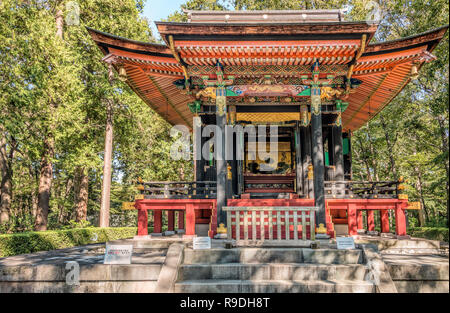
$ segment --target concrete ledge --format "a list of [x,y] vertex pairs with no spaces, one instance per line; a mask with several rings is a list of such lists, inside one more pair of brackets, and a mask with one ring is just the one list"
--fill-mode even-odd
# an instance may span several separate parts
[[155,292],[156,281],[119,281],[115,282],[105,281],[93,281],[91,282],[80,282],[80,286],[72,285],[74,286],[68,285],[64,282],[0,282],[0,293],[150,293]]
[[394,282],[399,293],[449,293],[449,281],[394,281]]
[[184,264],[203,264],[207,263],[212,264],[237,263],[306,263],[329,264],[362,264],[362,254],[361,250],[347,250],[325,249],[293,248],[238,248],[236,249],[222,249],[198,250],[186,249],[185,252]]
[[273,280],[267,281],[215,280],[201,280],[197,281],[189,281],[177,283],[175,288],[175,292],[182,293],[372,293],[374,290],[374,285],[370,283],[366,282],[336,281],[277,281]]
[[354,264],[350,265],[299,264],[291,264],[287,263],[277,264],[253,264],[232,263],[228,264],[206,264],[182,265],[180,269],[179,278],[180,281],[193,280],[218,279],[225,280],[318,280],[343,280],[364,281],[368,269],[363,265],[358,265]]
[[[84,282],[101,281],[138,281],[157,280],[161,269],[162,265],[158,264],[142,264],[120,265],[86,264],[80,264],[80,281]],[[30,266],[12,266],[0,268],[0,282],[65,282],[68,270],[65,269],[65,264],[59,264],[55,265],[49,264],[44,265]]]
[[178,270],[180,266],[183,261],[183,254],[185,247],[183,244],[178,243],[174,243],[170,245],[167,253],[165,261],[163,265],[157,282],[156,291],[158,293],[169,293],[174,292],[174,287],[178,277]]
[[355,236],[355,243],[360,244],[372,244],[376,245],[379,251],[382,251],[390,249],[427,249],[440,250],[440,242],[436,241],[418,238],[414,238],[401,240],[398,240],[394,238],[376,237],[368,236]]
[[362,254],[361,250],[343,250],[321,249],[303,249],[303,258],[305,263],[330,264],[358,264],[362,263]]
[[428,264],[387,264],[391,277],[395,281],[399,280],[406,281],[449,281],[449,264],[434,264],[436,265]]

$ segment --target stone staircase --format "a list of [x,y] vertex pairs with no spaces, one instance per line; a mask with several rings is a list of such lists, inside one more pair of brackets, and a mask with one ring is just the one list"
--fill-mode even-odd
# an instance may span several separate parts
[[[155,291],[160,272],[164,262],[168,248],[168,244],[162,245],[144,246],[134,243],[132,260],[130,265],[104,265],[103,261],[105,250],[104,245],[100,244],[38,253],[21,255],[0,259],[0,293],[137,293],[150,293]],[[79,284],[67,284],[68,271],[65,263],[70,261],[76,261],[79,265]],[[118,241],[115,243],[126,244],[126,241]]]
[[196,250],[186,248],[184,252],[184,263],[179,267],[178,278],[173,291],[181,293],[277,293],[285,292],[298,293],[371,293],[376,291],[374,283],[366,280],[369,269],[363,263],[362,250],[311,249],[301,248],[251,248],[229,249]]

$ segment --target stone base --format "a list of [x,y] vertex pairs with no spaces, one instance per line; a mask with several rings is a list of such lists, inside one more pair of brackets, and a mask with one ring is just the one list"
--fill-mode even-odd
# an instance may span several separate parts
[[370,236],[379,236],[379,232],[377,231],[367,231],[367,233],[366,234]]
[[150,235],[147,235],[143,236],[135,236],[134,235],[133,240],[150,240],[151,238],[151,236]]
[[197,237],[197,235],[184,235],[183,234],[182,239],[192,239]]
[[381,233],[380,236],[384,238],[389,238],[396,239],[396,235],[395,235],[391,233]]
[[224,233],[220,234],[216,234],[214,237],[214,239],[226,239],[228,238],[227,234],[223,234]]
[[330,239],[330,236],[326,234],[316,234],[315,238],[319,240],[326,240]]
[[157,237],[161,237],[164,235],[161,233],[151,233],[150,236],[150,238]]
[[364,229],[358,229],[357,232],[357,234],[361,235],[366,234],[366,230]]
[[170,236],[175,235],[175,231],[165,231],[163,234],[163,236]]
[[180,229],[175,231],[177,232],[175,233],[180,234],[185,234],[185,230],[184,229]]
[[397,234],[396,239],[401,240],[407,240],[411,239],[411,236],[407,235],[403,236],[398,235]]

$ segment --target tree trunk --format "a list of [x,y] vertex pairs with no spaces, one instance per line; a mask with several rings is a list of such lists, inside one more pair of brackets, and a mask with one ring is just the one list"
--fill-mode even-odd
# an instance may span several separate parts
[[75,184],[75,221],[77,222],[86,221],[87,217],[88,193],[88,176],[84,167],[79,167],[76,169]]
[[37,214],[38,206],[38,200],[37,191],[35,187],[35,183],[37,178],[37,176],[32,166],[33,165],[29,165],[29,174],[30,182],[32,182],[31,197],[31,212],[33,219],[35,219]]
[[113,109],[112,100],[106,100],[107,117],[106,121],[105,144],[104,162],[103,175],[103,179],[100,211],[99,222],[99,227],[109,227],[110,196],[111,182],[111,170],[112,154],[113,132]]
[[[47,229],[49,205],[53,175],[52,160],[54,156],[54,140],[53,127],[51,124],[44,140],[44,147],[41,159],[41,165],[39,182],[38,201],[38,205],[35,224],[35,229],[38,231],[46,231]],[[57,31],[56,32],[56,36],[63,40],[63,13],[61,9],[58,9],[55,18]],[[53,116],[57,104],[52,101],[49,103],[50,109],[50,116]]]
[[423,193],[422,175],[420,170],[418,166],[415,166],[415,170],[417,175],[416,187],[419,192],[420,197],[421,209],[418,213],[419,213],[419,222],[421,227],[424,227],[427,219],[428,213],[425,204]]
[[40,164],[41,165],[39,181],[38,196],[38,206],[36,216],[35,227],[36,231],[46,231],[48,219],[49,205],[51,190],[53,174],[52,162],[51,161],[54,155],[54,140],[52,134],[48,134],[47,138],[44,141],[44,149]]
[[[440,118],[437,118],[437,119],[439,126],[441,138],[441,144],[443,152],[448,156],[448,153],[449,149],[447,135],[448,137],[448,129],[446,129],[444,121]],[[449,165],[449,161],[448,157],[444,163],[445,163],[445,168],[447,176],[446,186],[447,204],[447,227],[449,227],[449,210],[450,206],[449,191],[449,181],[448,179],[450,174]]]
[[0,171],[1,175],[0,186],[0,224],[8,223],[10,219],[10,211],[12,199],[12,163],[12,159],[14,152],[14,147],[10,147],[10,152],[8,157],[6,145],[6,136],[3,130],[4,129],[0,129]]

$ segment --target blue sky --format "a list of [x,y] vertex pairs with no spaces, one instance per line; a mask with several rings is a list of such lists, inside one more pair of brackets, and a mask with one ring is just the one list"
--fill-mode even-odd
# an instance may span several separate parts
[[147,0],[144,9],[144,16],[147,17],[150,22],[152,29],[153,35],[154,33],[155,38],[159,38],[159,35],[154,24],[154,21],[159,21],[165,18],[169,15],[175,11],[179,9],[181,4],[186,2],[186,0]]

